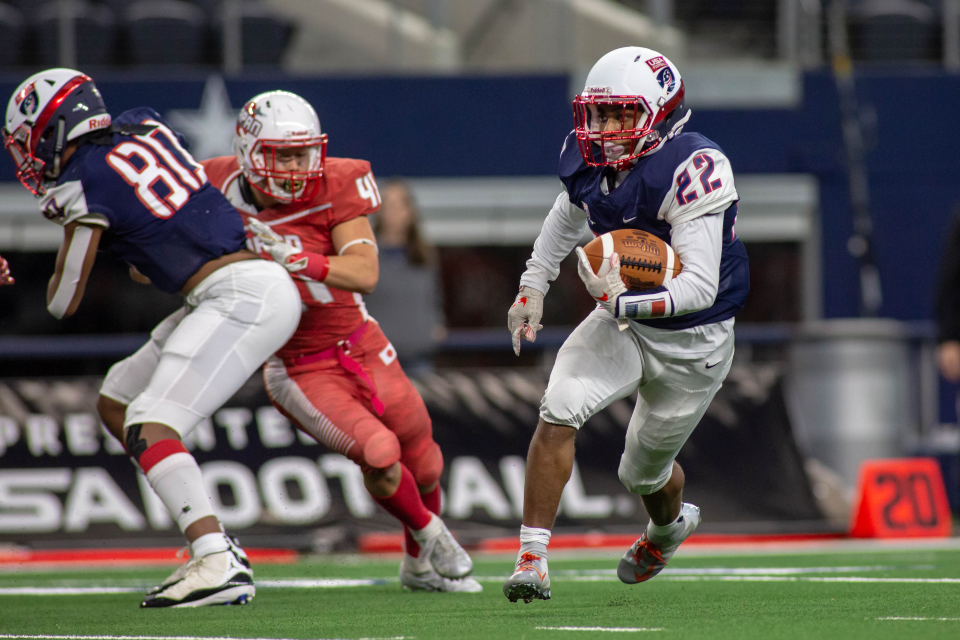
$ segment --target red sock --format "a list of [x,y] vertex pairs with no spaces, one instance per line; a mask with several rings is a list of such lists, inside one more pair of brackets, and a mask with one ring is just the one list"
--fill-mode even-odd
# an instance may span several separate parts
[[417,530],[424,528],[430,523],[432,516],[423,504],[415,481],[410,471],[401,463],[401,477],[398,489],[392,496],[384,498],[374,497],[377,503],[402,522],[406,527]]
[[[439,484],[438,482],[434,489],[429,492],[420,494],[421,499],[425,507],[432,513],[439,515],[440,511],[441,495]],[[419,557],[420,546],[416,541],[408,527],[404,527],[405,547],[407,554],[415,558]]]
[[441,503],[441,493],[439,483],[437,483],[433,490],[427,493],[421,493],[421,498],[425,507],[431,512],[437,515],[440,515]]

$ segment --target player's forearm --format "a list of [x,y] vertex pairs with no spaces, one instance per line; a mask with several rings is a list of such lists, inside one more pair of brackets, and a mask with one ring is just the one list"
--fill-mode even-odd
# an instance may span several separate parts
[[520,280],[521,286],[528,286],[544,293],[549,289],[549,282],[555,280],[559,274],[560,264],[570,253],[582,238],[586,220],[586,214],[570,202],[566,192],[561,192],[545,220],[540,234],[535,242],[531,258],[526,262],[527,268]]
[[94,260],[101,230],[80,225],[72,224],[66,229],[64,243],[59,253],[55,272],[48,285],[47,296],[47,307],[49,312],[58,319],[69,317],[76,311],[83,296],[87,279]]
[[723,215],[718,213],[702,216],[674,227],[671,231],[671,245],[679,258],[683,266],[682,271],[665,286],[674,304],[673,315],[681,315],[709,308],[715,302],[719,287],[719,268],[722,250]]
[[378,262],[375,255],[371,256],[365,255],[345,255],[341,256],[328,256],[329,270],[323,282],[329,286],[339,289],[364,294],[372,293],[377,285],[379,274]]

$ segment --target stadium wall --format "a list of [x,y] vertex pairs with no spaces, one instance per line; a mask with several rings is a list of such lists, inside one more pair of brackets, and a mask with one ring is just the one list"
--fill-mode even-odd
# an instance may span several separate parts
[[[179,533],[157,497],[116,440],[102,431],[94,410],[100,377],[47,378],[0,378],[0,543],[26,544],[36,548],[81,545],[158,546],[179,544]],[[214,508],[229,531],[253,546],[345,551],[354,547],[361,535],[377,531],[399,533],[399,525],[370,499],[357,465],[299,433],[271,405],[256,375],[228,403],[184,439],[200,464]],[[777,366],[735,366],[711,408],[679,457],[688,477],[684,495],[712,514],[708,532],[818,531],[827,529],[794,443]],[[514,535],[522,512],[525,455],[547,379],[540,371],[445,369],[442,374],[416,373],[411,376],[431,414],[435,438],[444,452],[444,517],[462,540],[473,545],[487,538]],[[617,401],[592,418],[578,433],[577,467],[561,501],[557,527],[569,532],[635,533],[647,520],[638,496],[627,493],[615,475],[633,402],[628,398]]]

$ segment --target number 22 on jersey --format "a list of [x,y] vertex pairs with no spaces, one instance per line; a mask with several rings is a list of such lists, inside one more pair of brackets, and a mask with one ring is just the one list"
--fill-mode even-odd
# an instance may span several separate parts
[[[710,193],[722,187],[722,180],[713,178],[715,163],[712,157],[705,152],[694,157],[692,164],[695,171],[700,171],[699,181],[705,195]],[[689,170],[686,169],[676,177],[677,188],[676,197],[678,204],[682,206],[697,200],[699,196]]]
[[[156,128],[148,134],[133,136],[134,140],[122,141],[107,154],[106,162],[130,185],[135,188],[136,195],[144,206],[155,216],[165,219],[177,212],[188,200],[191,194],[200,189],[208,181],[204,170],[180,144],[173,132],[157,121],[148,119],[142,123]],[[160,182],[166,188],[159,194],[156,188]],[[185,161],[177,160],[175,152]],[[134,163],[135,157],[140,166]]]

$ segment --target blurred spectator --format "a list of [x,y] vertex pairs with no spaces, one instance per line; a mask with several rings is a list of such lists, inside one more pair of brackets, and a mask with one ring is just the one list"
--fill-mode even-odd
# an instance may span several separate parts
[[15,283],[13,278],[10,273],[8,264],[6,260],[0,255],[0,286],[9,284],[11,285]]
[[396,349],[402,364],[406,367],[423,365],[439,341],[445,336],[441,283],[439,278],[435,250],[425,240],[420,228],[418,210],[408,187],[401,182],[391,182],[383,189],[381,210],[375,216],[374,227],[379,249],[379,282],[374,293],[364,297],[369,312],[378,321]]
[[937,338],[938,343],[937,358],[939,369],[945,379],[954,383],[960,382],[960,207],[955,213],[941,259],[936,304]]

